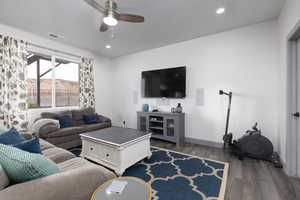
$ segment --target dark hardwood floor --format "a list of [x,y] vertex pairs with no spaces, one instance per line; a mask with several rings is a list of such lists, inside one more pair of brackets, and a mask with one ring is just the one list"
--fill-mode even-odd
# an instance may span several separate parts
[[221,149],[205,146],[194,144],[185,144],[184,146],[177,148],[176,145],[171,143],[153,139],[151,141],[151,145],[198,156],[226,162],[229,162],[229,171],[226,190],[226,200],[300,200],[300,180],[296,178],[292,178],[287,176],[282,169],[275,168],[271,163],[252,159],[246,159],[243,161],[238,160],[236,157]]

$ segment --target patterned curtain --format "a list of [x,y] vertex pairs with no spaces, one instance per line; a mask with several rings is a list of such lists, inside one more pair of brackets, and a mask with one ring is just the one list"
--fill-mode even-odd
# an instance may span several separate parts
[[94,85],[94,76],[93,63],[91,59],[87,58],[81,58],[81,62],[79,68],[79,75],[80,95],[80,108],[86,108],[90,107],[95,108],[95,104]]
[[19,130],[26,130],[28,125],[27,114],[28,109],[27,106],[27,84],[26,80],[27,52],[27,44],[23,41],[19,40],[6,36],[0,35],[0,124],[5,127],[9,128],[13,127]]

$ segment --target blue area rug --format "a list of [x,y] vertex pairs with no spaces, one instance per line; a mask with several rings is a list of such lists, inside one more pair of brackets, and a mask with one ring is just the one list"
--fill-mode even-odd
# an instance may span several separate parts
[[[228,170],[228,164],[223,162],[211,160],[181,153],[155,147],[151,147],[152,156],[149,160],[147,158],[131,167],[126,170],[123,176],[132,176],[140,178],[149,183],[153,190],[152,198],[155,200],[223,200],[225,195],[226,182]],[[80,148],[75,149],[70,151],[79,156],[80,152]]]

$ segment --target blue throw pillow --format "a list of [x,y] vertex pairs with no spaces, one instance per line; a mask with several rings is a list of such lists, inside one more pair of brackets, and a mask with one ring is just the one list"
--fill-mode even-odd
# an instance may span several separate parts
[[35,153],[42,154],[40,147],[39,138],[35,137],[33,139],[24,141],[20,143],[13,145],[15,147],[22,150],[26,151],[30,153]]
[[20,143],[26,140],[25,139],[22,135],[21,137],[20,133],[14,128],[11,128],[11,129],[6,132],[5,132],[1,134],[0,135],[0,142],[1,144],[12,145]]
[[68,115],[64,115],[60,116],[58,116],[55,118],[59,121],[60,127],[61,128],[66,128],[74,126],[72,118]]
[[83,118],[86,124],[90,124],[101,123],[101,122],[97,114],[91,114],[87,115],[83,115]]
[[51,175],[60,172],[59,168],[55,163],[44,156],[39,154],[30,153],[11,146],[0,144],[0,163],[11,183],[15,184],[16,183],[21,183],[27,181],[36,179]]

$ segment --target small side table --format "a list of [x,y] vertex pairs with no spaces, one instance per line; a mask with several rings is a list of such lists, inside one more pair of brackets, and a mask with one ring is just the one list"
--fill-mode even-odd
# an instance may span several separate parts
[[[90,200],[135,200],[133,199],[142,200],[151,200],[152,194],[152,190],[150,185],[141,179],[134,177],[121,177],[113,179],[112,179],[106,182],[97,188],[93,194],[93,195]],[[115,180],[127,181],[128,183],[125,188],[121,194],[113,194],[115,193],[107,194],[106,192],[106,188]]]

